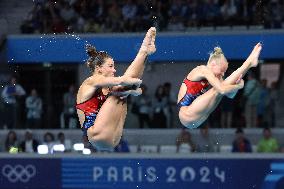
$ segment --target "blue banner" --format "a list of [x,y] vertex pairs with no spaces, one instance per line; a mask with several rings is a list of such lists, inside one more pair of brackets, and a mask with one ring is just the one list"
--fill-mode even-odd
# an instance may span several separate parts
[[244,159],[227,159],[223,158],[213,159],[157,158],[152,159],[146,158],[71,158],[18,158],[1,158],[0,161],[0,189],[18,189],[22,188],[33,189],[87,189],[91,188],[100,189],[197,189],[284,189],[284,159]]
[[0,168],[1,172],[0,183],[0,188],[3,189],[57,189],[61,188],[61,173],[60,171],[61,163],[60,159],[44,159],[30,158],[32,159],[0,158]]
[[112,159],[96,159],[92,160],[88,159],[62,159],[62,188],[87,188],[110,189],[132,189],[136,188],[145,189],[186,189],[190,188],[197,189],[284,189],[284,161],[253,159],[211,159],[207,160],[197,159]]
[[[8,36],[7,43],[7,57],[9,63],[40,63],[44,62],[59,63],[83,63],[87,58],[85,51],[85,44],[90,43],[96,46],[97,49],[106,51],[111,54],[116,62],[131,62],[135,57],[140,47],[144,34],[126,34],[124,35],[52,35]],[[284,32],[262,32],[258,31],[254,33],[250,32],[246,33],[244,32],[240,33],[236,32],[233,34],[229,33],[195,34],[186,33],[182,34],[157,34],[156,44],[157,48],[156,53],[149,57],[151,61],[165,61],[169,62],[180,61],[198,61],[203,62],[208,59],[209,54],[215,46],[221,46],[228,60],[238,60],[245,59],[249,54],[257,42],[262,42],[264,47],[261,55],[261,59],[284,59]]]

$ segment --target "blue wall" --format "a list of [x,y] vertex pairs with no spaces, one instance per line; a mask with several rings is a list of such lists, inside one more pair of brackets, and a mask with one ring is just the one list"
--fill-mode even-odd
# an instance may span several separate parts
[[[135,56],[141,44],[144,34],[117,34],[115,35],[42,35],[20,36],[8,36],[7,45],[7,58],[10,63],[33,63],[37,62],[70,63],[83,63],[87,58],[84,48],[85,43],[94,44],[98,50],[104,50],[110,53],[117,62],[130,62]],[[149,58],[154,61],[205,61],[208,57],[208,53],[212,50],[214,46],[221,46],[227,58],[231,60],[244,59],[246,58],[255,44],[259,41],[263,43],[263,51],[261,55],[261,59],[284,59],[284,31],[264,32],[259,32],[225,33],[200,33],[166,34],[158,33],[156,42],[157,52]]]

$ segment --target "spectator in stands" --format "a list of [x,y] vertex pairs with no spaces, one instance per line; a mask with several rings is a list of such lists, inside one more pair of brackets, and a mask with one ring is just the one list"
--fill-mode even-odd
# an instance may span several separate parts
[[77,19],[74,19],[71,25],[71,31],[77,31],[82,33],[83,31],[84,33],[85,26],[87,23],[86,19],[81,15],[79,15]]
[[219,106],[217,106],[215,110],[211,113],[206,121],[208,121],[209,124],[211,128],[220,128],[221,126],[221,107]]
[[96,152],[96,150],[93,145],[89,142],[88,137],[84,135],[82,138],[82,141],[84,145],[84,148],[90,149],[92,153]]
[[175,32],[180,31],[184,31],[185,29],[184,24],[183,26],[182,20],[178,17],[172,17],[168,24],[167,29],[169,31]]
[[243,10],[244,15],[243,20],[247,26],[248,25],[256,24],[258,23],[254,22],[253,17],[255,14],[256,6],[258,1],[254,1],[250,0],[251,1],[244,1],[243,6],[243,8],[244,12]]
[[[218,23],[220,26],[220,20],[222,19],[221,12],[222,8],[220,8],[217,1],[213,0],[207,0],[209,1],[205,1],[204,0],[203,5],[204,3],[203,8],[204,17],[203,22],[204,24],[210,26],[216,26]],[[230,22],[229,23],[230,25]]]
[[166,107],[167,109],[167,99],[164,94],[164,90],[163,85],[159,85],[156,89],[154,98],[153,99],[152,105],[153,113],[153,127],[156,128],[167,128],[167,118],[165,112]]
[[200,26],[201,24],[200,22],[203,16],[203,11],[202,9],[203,7],[199,1],[195,0],[187,0],[186,5],[185,5],[183,10],[184,10],[183,18],[186,26],[189,31],[191,28],[195,28]]
[[63,33],[67,31],[67,27],[66,24],[60,16],[54,13],[52,13],[56,10],[52,10],[50,11],[52,16],[50,21],[51,21],[50,25],[49,32],[54,33]]
[[270,19],[267,21],[269,21],[269,25],[265,25],[269,27],[266,28],[275,28],[277,29],[282,28],[283,18],[283,1],[281,2],[277,0],[273,0],[275,1],[269,1],[267,7],[268,5],[268,13],[265,13],[269,15]]
[[101,25],[96,21],[92,18],[89,18],[87,21],[87,22],[84,27],[84,33],[101,33],[102,31]]
[[136,4],[137,4],[136,21],[136,30],[139,31],[143,31],[150,27],[151,14],[150,13],[151,6],[149,6],[149,3],[143,0],[137,0]]
[[200,127],[200,135],[197,145],[196,151],[199,152],[205,152],[203,153],[210,152],[214,152],[214,142],[209,133],[209,128],[208,124],[204,124],[206,125]]
[[200,130],[200,137],[196,146],[196,151],[199,152],[214,152],[214,142],[209,133],[209,128],[208,124],[203,124],[205,125],[201,126],[199,130]]
[[72,121],[76,122],[75,123],[76,126],[78,122],[77,120],[77,116],[75,107],[76,103],[76,90],[74,85],[70,85],[68,91],[69,92],[64,93],[63,98],[63,102],[64,106],[63,108],[64,124],[64,128],[71,128],[70,123]]
[[182,12],[182,6],[183,8],[182,3],[182,1],[178,0],[173,0],[171,3],[171,7],[170,5],[168,13],[170,17],[177,17],[181,16]]
[[42,144],[42,145],[46,145],[48,147],[48,151],[49,153],[53,153],[53,147],[55,143],[54,142],[54,135],[52,133],[48,132],[46,132],[43,137],[43,141],[44,141]]
[[275,117],[276,107],[278,106],[279,98],[279,90],[277,88],[277,84],[276,82],[272,82],[269,94],[270,104],[269,102],[268,113],[268,123],[269,127],[275,127],[275,120],[276,122]]
[[257,146],[257,151],[260,152],[268,153],[279,152],[279,147],[277,139],[273,137],[272,136],[270,128],[267,127],[263,129],[263,137],[259,142]]
[[[150,18],[152,18],[152,22],[155,22],[153,23],[157,28],[162,31],[166,29],[166,28],[169,23],[170,16],[168,15],[168,11],[170,7],[169,2],[168,0],[164,1],[151,1],[149,5],[150,5]],[[150,20],[148,20],[148,25],[152,23],[149,23]]]
[[63,144],[65,149],[64,153],[65,152],[71,152],[72,148],[72,145],[71,140],[65,138],[65,136],[63,132],[59,132],[61,133],[58,133],[57,137],[57,141],[54,143],[59,144]]
[[269,94],[269,90],[267,86],[267,81],[266,79],[262,79],[260,84],[259,91],[259,101],[257,105],[257,126],[263,128],[268,125],[268,110],[270,101]]
[[233,101],[233,110],[232,123],[233,123],[232,127],[239,128],[239,127],[242,128],[246,126],[246,122],[244,110],[244,106],[245,102],[244,103],[243,93],[238,93],[235,97]]
[[109,4],[106,3],[110,3],[113,1],[108,2],[103,0],[97,0],[95,1],[90,1],[89,3],[85,2],[85,3],[87,7],[87,12],[86,14],[103,24],[104,18],[105,17],[107,17],[106,9]]
[[141,85],[142,94],[140,96],[132,98],[135,100],[132,105],[132,113],[136,114],[138,116],[139,124],[139,128],[144,128],[144,124],[146,123],[149,129],[150,128],[152,127],[150,116],[151,110],[151,99],[147,92],[148,89],[146,85],[142,84]]
[[5,152],[13,153],[15,150],[18,151],[19,146],[17,138],[17,135],[15,131],[9,131],[6,138],[5,143]]
[[221,115],[221,128],[230,128],[232,125],[232,119],[234,108],[234,101],[232,99],[228,98],[223,98],[220,105]]
[[229,0],[225,0],[225,1],[221,7],[220,8],[220,9],[222,16],[224,22],[229,24],[231,25],[235,25],[237,17],[237,8],[234,2],[235,1]]
[[25,102],[27,114],[26,115],[27,120],[26,124],[26,128],[34,129],[35,128],[40,128],[41,124],[42,106],[42,99],[39,97],[36,89],[32,89],[31,92],[31,94],[27,97]]
[[166,99],[167,105],[165,108],[165,114],[167,121],[167,126],[168,128],[172,128],[174,127],[173,122],[173,114],[174,110],[176,107],[176,98],[177,98],[175,94],[174,94],[172,90],[172,86],[170,82],[165,82],[163,85],[164,91],[164,95]]
[[24,20],[24,21],[20,27],[22,33],[28,33],[26,34],[35,33],[42,33],[44,32],[43,28],[44,16],[44,8],[39,4],[34,4],[34,5],[31,11],[27,13],[29,14],[27,16]]
[[137,6],[134,1],[135,0],[126,0],[126,2],[122,7],[122,17],[124,21],[124,27],[125,31],[135,31],[135,19],[137,11]]
[[248,74],[247,79],[248,79],[244,88],[244,91],[243,96],[245,99],[245,111],[246,123],[246,127],[251,128],[251,127],[254,128],[257,126],[257,105],[259,102],[259,83],[256,79],[254,74],[252,72]]
[[105,27],[104,28],[105,32],[122,32],[123,30],[122,12],[120,6],[119,8],[118,2],[115,1],[114,0],[108,8],[107,11],[108,16],[104,19],[106,19],[105,23]]
[[174,0],[171,2],[171,6],[170,6],[168,11],[169,19],[170,19],[167,26],[167,30],[170,31],[183,31],[185,30],[182,18],[182,14],[183,12],[182,7],[183,9],[182,1],[178,0]]
[[59,13],[61,17],[66,23],[70,24],[74,18],[75,17],[77,16],[76,13],[69,3],[70,2],[63,2],[63,3],[62,7],[63,6],[59,11],[61,12]]
[[252,152],[252,147],[250,142],[244,135],[243,129],[241,128],[237,128],[236,132],[234,133],[236,133],[236,137],[234,141],[233,140],[232,148],[232,152]]
[[179,134],[176,139],[177,153],[194,152],[196,151],[196,145],[192,140],[192,138],[190,132],[187,131],[186,128],[182,128],[181,132]]
[[38,144],[39,144],[37,140],[33,139],[33,135],[31,131],[29,130],[27,130],[25,134],[25,138],[24,141],[21,142],[20,147],[21,151],[27,153],[33,153],[37,152],[37,148]]
[[4,117],[5,121],[4,121],[8,128],[16,128],[16,124],[17,126],[19,112],[21,112],[21,106],[20,108],[21,101],[24,96],[26,93],[24,89],[21,85],[17,83],[17,81],[15,77],[12,77],[9,84],[5,85],[2,92],[2,96],[5,106],[4,105],[5,111],[4,109],[5,115],[2,116]]
[[130,152],[129,148],[128,143],[123,137],[122,135],[120,142],[119,143],[114,149],[115,152],[120,152],[125,153]]

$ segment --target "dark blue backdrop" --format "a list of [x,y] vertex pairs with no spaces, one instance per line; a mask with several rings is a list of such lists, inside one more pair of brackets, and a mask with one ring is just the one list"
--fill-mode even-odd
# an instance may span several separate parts
[[279,159],[180,159],[162,158],[158,159],[128,158],[80,158],[44,159],[34,158],[30,159],[2,158],[0,161],[0,188],[7,189],[25,188],[34,189],[44,188],[49,189],[71,188],[82,189],[94,188],[99,189],[133,189],[137,188],[144,189],[186,189],[190,188],[203,189],[284,189],[284,161]]

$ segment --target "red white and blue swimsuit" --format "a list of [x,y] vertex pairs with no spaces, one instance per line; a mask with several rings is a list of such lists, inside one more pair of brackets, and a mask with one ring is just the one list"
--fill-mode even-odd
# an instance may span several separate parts
[[85,120],[83,124],[82,130],[85,136],[87,136],[87,130],[94,125],[95,120],[98,113],[101,107],[106,100],[108,96],[103,94],[101,89],[96,91],[93,97],[86,101],[82,103],[76,105],[76,108],[83,111],[85,115]]
[[178,105],[179,107],[184,106],[188,106],[199,96],[203,94],[208,90],[209,86],[209,84],[207,80],[195,81],[191,81],[186,78],[183,81],[184,84],[186,85],[187,89],[186,93],[183,98],[179,101]]

